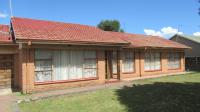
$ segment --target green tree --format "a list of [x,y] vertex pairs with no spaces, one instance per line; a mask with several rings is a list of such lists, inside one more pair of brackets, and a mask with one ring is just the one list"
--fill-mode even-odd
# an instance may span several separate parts
[[120,22],[117,20],[103,20],[96,26],[99,28],[105,31],[109,31],[120,32],[124,32],[123,28],[122,30],[121,27]]

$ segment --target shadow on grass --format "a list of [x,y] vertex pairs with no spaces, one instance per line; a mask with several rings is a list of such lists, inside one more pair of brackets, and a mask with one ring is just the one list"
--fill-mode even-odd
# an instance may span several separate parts
[[125,87],[121,89],[117,90],[118,100],[119,100],[121,104],[125,105],[127,108],[127,112],[200,112],[200,83],[155,83],[153,84],[137,85],[133,85],[133,87]]

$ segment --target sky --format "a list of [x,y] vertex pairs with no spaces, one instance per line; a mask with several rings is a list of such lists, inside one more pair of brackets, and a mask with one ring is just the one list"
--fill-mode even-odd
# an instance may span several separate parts
[[[12,0],[13,16],[20,17],[37,19],[57,21],[69,23],[76,23],[80,24],[96,26],[101,20],[111,19],[112,20],[119,20],[123,29],[128,33],[132,33],[152,35],[158,35],[167,38],[177,33],[179,34],[196,35],[200,35],[200,15],[198,15],[198,8],[200,7],[200,3],[198,3],[198,0]],[[10,24],[10,19],[9,0],[0,0],[0,24]]]

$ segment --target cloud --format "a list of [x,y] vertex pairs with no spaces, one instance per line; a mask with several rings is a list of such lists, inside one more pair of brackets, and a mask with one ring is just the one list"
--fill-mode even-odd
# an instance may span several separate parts
[[200,36],[200,32],[196,32],[192,34],[195,36]]
[[144,29],[144,32],[148,35],[159,36],[164,37],[168,37],[172,36],[176,34],[183,34],[183,32],[179,32],[178,29],[177,29],[170,27],[164,27],[159,31],[158,31],[151,29]]
[[158,36],[162,36],[162,33],[160,31],[156,31],[151,29],[144,29],[144,32],[148,35]]
[[5,18],[9,16],[5,13],[0,12],[0,18]]

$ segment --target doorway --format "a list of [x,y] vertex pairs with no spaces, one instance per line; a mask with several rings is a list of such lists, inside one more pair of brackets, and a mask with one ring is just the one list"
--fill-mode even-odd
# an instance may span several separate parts
[[13,84],[13,55],[1,54],[0,55],[0,91],[2,90],[6,90],[11,91]]
[[106,62],[106,78],[107,80],[111,80],[113,79],[118,80],[120,79],[119,72],[119,52],[117,51],[107,51],[105,52],[105,56],[106,60],[105,58]]

